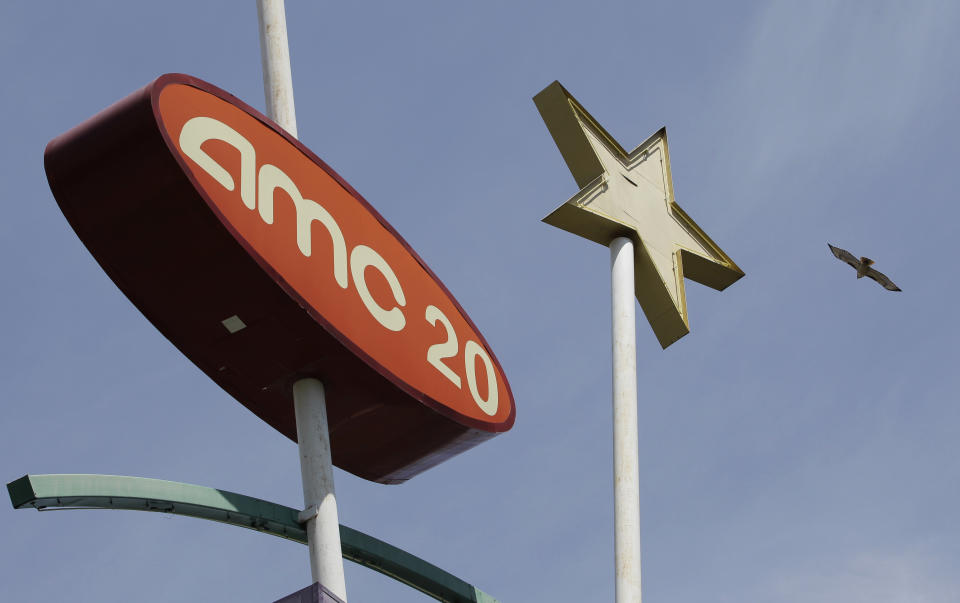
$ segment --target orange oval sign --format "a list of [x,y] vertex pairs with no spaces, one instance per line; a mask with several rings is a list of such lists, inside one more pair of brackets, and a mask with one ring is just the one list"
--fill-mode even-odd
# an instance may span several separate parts
[[[49,144],[46,158],[48,178],[60,205],[83,240],[124,292],[185,354],[249,408],[289,436],[292,416],[288,387],[297,377],[316,376],[327,385],[334,463],[367,478],[389,482],[400,481],[512,426],[516,414],[511,391],[496,357],[455,299],[410,247],[362,197],[309,150],[262,115],[221,90],[189,76],[168,75]],[[96,193],[111,200],[90,203],[89,174],[79,179],[75,163],[117,174],[117,156],[132,164],[113,187],[105,177]],[[153,259],[125,257],[146,240],[165,240]],[[104,221],[123,228],[128,239],[138,232],[139,241],[111,242]],[[238,387],[248,372],[264,375]],[[305,313],[315,324],[308,326],[299,314]],[[192,207],[182,198],[189,187]],[[273,389],[273,399],[264,400],[263,392]]]

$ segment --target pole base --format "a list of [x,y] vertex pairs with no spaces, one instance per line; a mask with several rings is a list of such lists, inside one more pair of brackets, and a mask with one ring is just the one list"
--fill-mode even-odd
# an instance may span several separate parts
[[284,597],[273,603],[345,603],[344,601],[329,591],[318,582],[316,582],[308,587]]

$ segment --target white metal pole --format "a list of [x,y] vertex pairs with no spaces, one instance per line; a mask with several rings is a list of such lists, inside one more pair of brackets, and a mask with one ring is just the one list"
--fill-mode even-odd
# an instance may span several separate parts
[[285,17],[284,0],[257,0],[262,68],[267,110],[267,115],[293,136],[297,138],[297,131],[289,50]]
[[305,509],[301,514],[301,521],[305,521],[310,555],[311,574],[314,582],[318,582],[346,602],[346,592],[333,473],[324,390],[322,383],[317,379],[305,378],[298,381],[293,385],[293,390]]
[[[305,509],[299,519],[306,525],[312,580],[320,583],[343,601],[347,601],[335,492],[328,423],[323,385],[319,380],[307,378],[295,382],[293,392]],[[268,116],[293,136],[297,138],[297,132],[290,60],[283,0],[257,0],[263,79]]]
[[614,480],[614,499],[616,586],[616,603],[641,603],[641,590],[639,505],[638,433],[635,322],[634,243],[627,237],[619,237],[610,242],[612,293],[612,357]]

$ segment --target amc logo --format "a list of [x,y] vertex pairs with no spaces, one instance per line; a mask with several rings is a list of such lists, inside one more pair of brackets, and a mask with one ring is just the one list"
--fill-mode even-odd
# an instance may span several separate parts
[[411,248],[363,198],[309,150],[251,108],[221,90],[189,76],[167,75],[50,143],[46,154],[47,176],[59,204],[84,243],[127,296],[189,358],[242,403],[291,438],[295,438],[288,386],[300,376],[317,376],[327,385],[334,463],[359,475],[384,482],[401,481],[512,426],[516,414],[511,392],[497,359],[459,304]]

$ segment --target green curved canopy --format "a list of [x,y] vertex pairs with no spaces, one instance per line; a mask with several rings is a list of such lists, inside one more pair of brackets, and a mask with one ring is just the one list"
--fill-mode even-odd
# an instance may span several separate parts
[[[53,474],[49,475],[27,475],[6,485],[14,508],[81,508],[120,509],[162,512],[211,520],[260,531],[305,544],[307,540],[306,533],[298,520],[298,510],[252,497],[203,486],[146,478],[89,474]],[[341,524],[340,531],[343,557],[399,581],[441,601],[453,603],[498,603],[495,599],[466,582],[428,562],[387,543]]]

